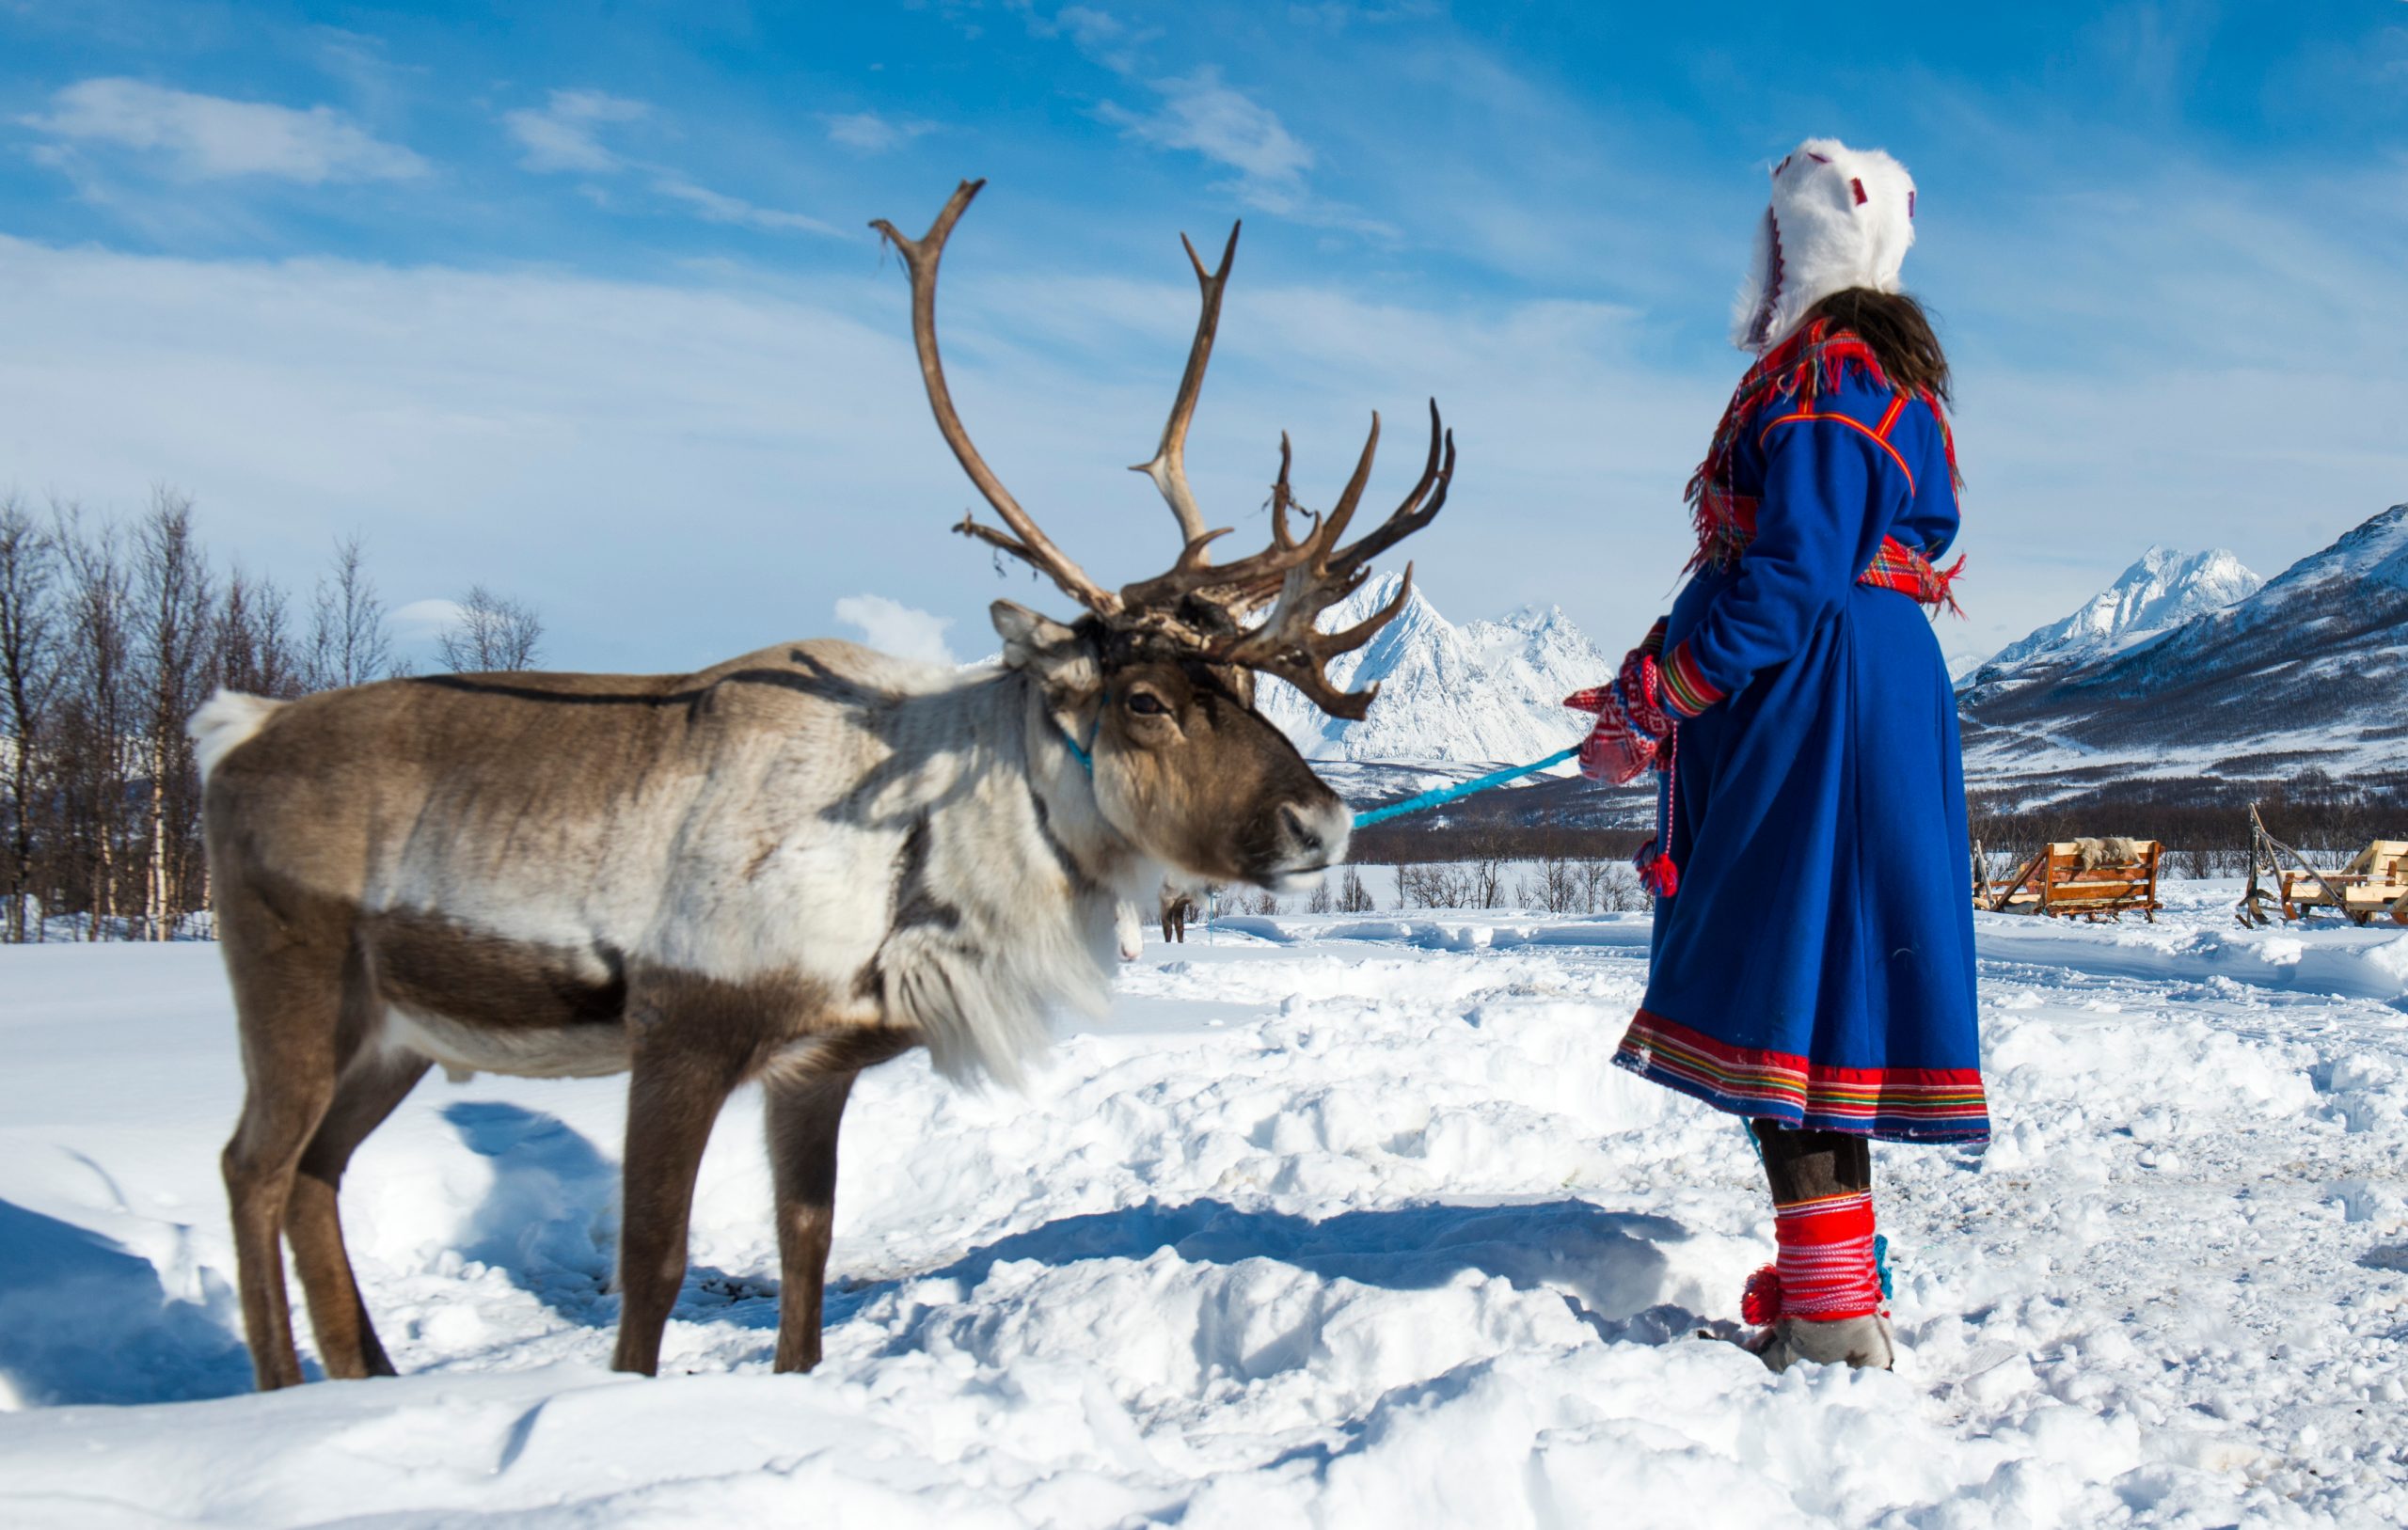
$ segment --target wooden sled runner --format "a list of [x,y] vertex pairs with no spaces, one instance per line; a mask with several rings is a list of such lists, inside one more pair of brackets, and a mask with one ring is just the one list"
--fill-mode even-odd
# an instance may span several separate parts
[[1977,885],[1974,894],[1976,907],[1991,911],[2116,920],[2127,911],[2138,911],[2150,923],[2161,906],[2157,894],[2162,844],[2157,841],[2116,838],[2087,838],[2050,844],[1995,887]]
[[2283,871],[2280,885],[2280,900],[2285,920],[2298,920],[2315,907],[2335,907],[2361,926],[2386,913],[2396,922],[2408,924],[2408,841],[2375,840],[2337,873]]
[[[2408,924],[2408,840],[2375,840],[2338,871],[2318,871],[2298,850],[2271,836],[2256,807],[2251,808],[2252,852],[2249,880],[2238,911],[2242,924],[2259,926],[2273,923],[2266,905],[2278,902],[2283,920],[2303,920],[2317,908],[2333,908],[2361,926],[2386,913],[2397,923]],[[2274,880],[2275,891],[2270,892],[2260,885],[2261,876]]]

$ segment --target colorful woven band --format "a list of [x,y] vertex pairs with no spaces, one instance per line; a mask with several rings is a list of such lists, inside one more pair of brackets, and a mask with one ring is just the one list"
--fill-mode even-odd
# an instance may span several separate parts
[[1869,1316],[1880,1311],[1881,1294],[1874,1250],[1875,1220],[1870,1191],[1830,1196],[1775,1208],[1781,1316],[1826,1321]]

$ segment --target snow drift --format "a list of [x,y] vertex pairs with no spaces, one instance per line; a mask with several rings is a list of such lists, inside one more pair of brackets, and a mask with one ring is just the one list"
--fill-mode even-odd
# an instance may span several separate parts
[[2378,930],[2234,931],[2227,888],[2177,884],[2159,925],[2083,928],[1981,916],[1983,1016],[1998,1137],[1988,1153],[1877,1148],[1904,1358],[1894,1375],[1801,1368],[1776,1379],[1735,1348],[1689,1336],[1732,1313],[1742,1278],[1771,1248],[1759,1169],[1735,1123],[1611,1067],[1611,1044],[1641,988],[1644,916],[1555,921],[1516,914],[1251,921],[1132,963],[1109,1020],[1067,1038],[1026,1096],[967,1096],[912,1058],[865,1074],[846,1125],[826,1364],[810,1377],[773,1377],[776,1253],[755,1096],[738,1096],[703,1167],[688,1275],[657,1381],[608,1374],[621,1080],[425,1085],[364,1148],[344,1190],[353,1254],[402,1378],[248,1396],[215,1158],[241,1089],[217,954],[206,945],[7,948],[0,965],[0,1522],[14,1527],[805,1523],[879,1526],[1553,1526],[1592,1523],[2031,1526],[2401,1523],[2408,1507],[2397,1422],[2407,1397],[2408,1210],[2398,1171],[2408,1142],[2408,936]]

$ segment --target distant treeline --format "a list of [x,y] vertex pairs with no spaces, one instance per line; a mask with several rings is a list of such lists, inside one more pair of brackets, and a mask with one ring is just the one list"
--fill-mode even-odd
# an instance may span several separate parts
[[[356,535],[341,541],[302,611],[276,582],[214,560],[198,540],[191,499],[164,486],[129,520],[87,513],[72,502],[54,501],[39,513],[14,494],[0,496],[0,940],[167,939],[209,901],[198,831],[199,781],[184,722],[219,686],[280,699],[406,673]],[[526,670],[538,656],[542,624],[529,608],[477,587],[437,645],[446,670]]]
[[1382,865],[1491,860],[1526,860],[1608,859],[1628,860],[1653,831],[1594,827],[1579,823],[1460,823],[1442,813],[1395,818],[1355,832],[1350,842],[1349,860]]
[[2021,863],[2045,844],[2086,836],[2117,835],[2158,841],[2168,848],[2164,875],[2195,878],[2246,875],[2251,846],[2248,809],[2255,802],[2270,833],[2319,860],[2339,863],[2373,840],[2408,838],[2408,788],[2396,783],[2366,785],[2337,781],[2311,767],[2286,781],[2233,782],[2201,780],[2135,783],[2066,806],[2011,807],[1974,795],[1972,804],[1972,833],[2000,869],[2003,863]]
[[[1977,790],[1970,800],[1972,836],[1991,859],[1993,875],[2022,861],[2047,844],[2088,836],[2118,835],[2158,840],[2168,848],[2164,875],[2195,878],[2245,875],[2251,845],[2248,809],[2255,802],[2273,835],[2336,865],[2374,839],[2408,839],[2408,784],[2341,782],[2311,767],[2283,781],[2226,781],[2201,780],[2120,783],[2068,804],[2029,808]],[[1348,857],[1357,863],[1402,868],[1473,867],[1467,886],[1490,892],[1497,878],[1478,869],[1508,861],[1576,864],[1628,860],[1653,830],[1595,826],[1584,821],[1464,821],[1458,816],[1435,813],[1394,819],[1357,832]],[[1576,797],[1559,794],[1529,798],[1569,817],[1587,814]],[[1408,888],[1398,892],[1400,907],[1424,902]],[[1423,884],[1435,874],[1418,873]]]

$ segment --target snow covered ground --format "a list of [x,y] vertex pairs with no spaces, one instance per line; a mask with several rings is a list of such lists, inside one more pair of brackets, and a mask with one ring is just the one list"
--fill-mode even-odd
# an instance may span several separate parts
[[827,1363],[810,1378],[772,1377],[774,1255],[754,1101],[738,1097],[705,1165],[689,1279],[657,1381],[608,1373],[618,1082],[430,1081],[361,1152],[344,1198],[356,1264],[401,1378],[249,1396],[214,1160],[239,1093],[227,1002],[210,946],[6,949],[0,959],[0,1523],[16,1526],[569,1524],[1091,1525],[2066,1524],[2402,1523],[2408,1506],[2408,931],[2241,931],[2227,918],[2233,888],[2178,884],[2193,905],[2153,925],[2067,927],[1983,916],[1984,1006],[1998,1139],[1988,1151],[1877,1149],[1904,1353],[1895,1374],[1768,1373],[1738,1349],[1688,1336],[1735,1311],[1741,1278],[1769,1253],[1769,1221],[1748,1143],[1733,1122],[1612,1070],[1607,1060],[1642,977],[1642,922],[1495,917],[1240,920],[1131,966],[1113,1021],[1070,1037],[1027,1097],[962,1096],[911,1058],[870,1075],[848,1116]]

